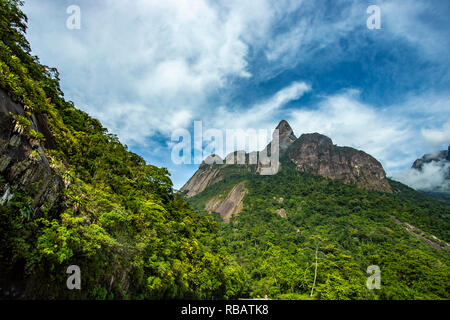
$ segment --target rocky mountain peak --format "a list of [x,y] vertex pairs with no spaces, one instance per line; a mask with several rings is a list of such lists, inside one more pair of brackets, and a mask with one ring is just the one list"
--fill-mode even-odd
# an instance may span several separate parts
[[[279,145],[280,153],[283,153],[297,138],[294,133],[293,130],[289,124],[286,120],[282,120],[277,126],[278,127],[274,128],[279,130]],[[266,146],[267,152],[267,154],[270,155],[271,151],[271,146],[272,142],[271,141],[267,147]],[[266,152],[264,149],[263,152]]]
[[[280,155],[287,154],[288,159],[295,164],[298,170],[322,176],[327,178],[339,180],[345,183],[352,183],[361,188],[388,192],[392,192],[391,187],[386,177],[386,174],[382,166],[376,159],[365,152],[348,147],[341,147],[334,145],[332,140],[328,137],[319,133],[313,133],[303,134],[297,139],[291,127],[287,121],[283,120],[276,127],[279,131],[279,147]],[[201,192],[205,189],[225,179],[221,171],[228,165],[210,166],[215,163],[221,163],[222,159],[216,155],[211,155],[202,162],[199,169],[194,175],[180,190],[185,192],[187,197],[191,197]],[[262,152],[270,156],[272,141]],[[226,157],[236,157],[239,152],[234,152]],[[260,163],[257,164],[256,173],[260,173]],[[249,156],[242,151],[245,157]]]
[[289,124],[286,120],[281,120],[279,124],[277,125],[276,129],[278,129],[280,135],[291,135],[291,134],[295,136],[293,133],[293,130]]
[[353,183],[361,188],[388,192],[392,192],[391,188],[382,165],[374,158],[365,152],[348,147],[341,147],[334,145],[331,139],[323,134],[316,133],[304,134],[289,147],[288,154],[290,160],[296,164],[298,170],[322,176],[328,178],[342,181],[345,183]]
[[328,137],[319,133],[312,133],[308,134],[302,134],[299,139],[299,142],[305,144],[315,144],[325,146],[333,146],[333,144],[332,140]]

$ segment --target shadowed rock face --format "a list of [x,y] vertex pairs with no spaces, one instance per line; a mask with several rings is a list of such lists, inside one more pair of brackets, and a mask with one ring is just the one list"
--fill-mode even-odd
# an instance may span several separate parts
[[[44,152],[43,146],[38,142],[32,140],[26,134],[17,132],[14,128],[14,118],[8,113],[23,115],[24,111],[22,106],[13,102],[5,92],[1,90],[0,93],[0,175],[5,179],[7,184],[2,191],[0,195],[3,204],[7,202],[12,196],[15,190],[20,191],[25,191],[30,185],[34,184],[38,187],[32,191],[33,202],[32,205],[34,209],[47,210],[56,212],[61,204],[64,185],[62,179],[54,171],[50,166]],[[47,141],[53,142],[50,131],[45,131],[46,127],[46,118],[43,116],[38,119],[34,117],[31,123],[31,128],[37,131],[42,127]]]
[[316,133],[311,134],[304,134],[292,144],[288,151],[289,159],[296,164],[298,170],[333,179],[339,180],[345,183],[355,183],[358,187],[366,189],[388,192],[392,192],[391,188],[382,165],[373,157],[362,151],[347,147],[340,147],[333,145],[332,140],[326,136]]
[[[279,125],[275,128],[279,130],[279,142],[280,154],[284,153],[293,142],[297,140],[297,138],[294,133],[293,130],[287,121],[283,120],[278,124]],[[267,151],[267,154],[270,155],[271,147],[271,143],[268,143],[270,144],[266,147]]]

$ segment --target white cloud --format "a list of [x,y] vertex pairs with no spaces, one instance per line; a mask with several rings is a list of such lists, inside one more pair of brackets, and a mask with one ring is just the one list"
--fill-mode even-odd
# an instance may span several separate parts
[[[65,28],[66,13],[64,4],[48,0],[27,0],[25,10],[29,18],[29,37],[35,52],[44,58],[42,62],[58,67],[61,72],[62,84],[67,96],[79,106],[99,118],[105,125],[115,131],[124,142],[138,143],[135,133],[144,139],[161,132],[168,137],[176,125],[192,123],[192,119],[213,116],[212,112],[204,112],[211,107],[209,98],[236,78],[252,78],[249,66],[250,53],[263,52],[271,63],[264,67],[269,70],[284,68],[317,58],[317,51],[326,48],[332,48],[333,59],[339,59],[350,52],[340,49],[339,40],[358,28],[365,29],[366,6],[358,1],[336,2],[336,14],[329,14],[332,9],[326,2],[285,0],[273,2],[269,0],[252,1],[164,0],[136,0],[122,1],[108,0],[98,3],[87,0],[77,1],[82,13],[81,30],[75,31]],[[438,39],[439,33],[433,33],[425,24],[415,25],[418,14],[425,4],[408,3],[406,11],[402,2],[382,3],[382,14],[386,21],[386,31],[415,43],[424,38]],[[127,113],[134,104],[142,116],[136,117]],[[186,121],[172,121],[174,116],[178,117],[186,115]],[[429,36],[418,33],[417,29],[424,30]],[[234,106],[227,105],[225,114]],[[289,28],[282,24],[289,20]],[[133,119],[137,121],[133,124],[127,123]],[[152,128],[144,128],[147,122]]]
[[[227,84],[229,77],[248,78],[252,76],[247,69],[248,44],[242,40],[254,16],[265,18],[267,8],[256,3],[243,5],[236,1],[223,10],[206,0],[107,1],[94,4],[89,1],[80,1],[82,16],[81,31],[66,30],[64,20],[67,16],[63,6],[52,1],[30,0],[24,9],[29,16],[29,37],[35,52],[44,57],[43,62],[60,68],[64,92],[80,107],[99,118],[108,127],[115,131],[123,141],[131,143],[138,142],[159,132],[167,135],[178,126],[189,123],[193,115],[201,115],[208,96]],[[186,121],[179,120],[180,116],[186,116]],[[253,26],[252,30],[264,31]],[[172,121],[175,116],[179,121]],[[135,111],[139,116],[130,113]]]
[[414,149],[410,148],[409,140],[413,139],[414,133],[407,121],[401,118],[392,118],[389,112],[363,103],[359,99],[359,91],[349,90],[340,94],[324,97],[316,109],[303,109],[292,111],[289,120],[296,134],[316,132],[324,134],[332,138],[334,143],[343,146],[350,146],[364,151],[374,156],[389,170],[394,170],[405,165],[403,159],[411,159],[415,157]]
[[421,129],[421,133],[425,140],[429,141],[430,142],[435,145],[439,145],[445,143],[449,144],[450,146],[450,120],[449,120],[441,127],[443,128],[425,129]]
[[[108,0],[103,1],[77,0],[82,12],[81,30],[68,30],[65,26],[67,16],[64,2],[49,0],[26,0],[25,12],[29,17],[29,39],[35,54],[39,55],[44,63],[58,68],[61,73],[62,86],[67,98],[98,119],[126,144],[141,146],[160,133],[168,138],[174,129],[190,127],[194,120],[203,120],[209,126],[217,128],[273,128],[280,119],[274,118],[286,103],[297,100],[311,88],[304,82],[292,82],[269,99],[253,103],[242,111],[226,97],[217,104],[215,99],[236,80],[253,79],[257,73],[263,81],[273,77],[281,70],[291,68],[300,63],[308,64],[313,62],[318,69],[323,68],[328,58],[338,61],[356,58],[352,55],[358,48],[366,33],[367,5],[359,1],[335,1],[335,8],[325,1],[273,0],[246,1],[236,0],[130,0],[126,1]],[[406,166],[423,153],[430,152],[448,137],[449,125],[442,122],[450,107],[448,96],[424,96],[412,97],[401,106],[390,106],[384,109],[361,102],[357,92],[349,92],[325,97],[319,102],[317,109],[293,111],[289,116],[296,133],[317,131],[329,135],[337,144],[357,147],[377,157],[390,172]],[[428,2],[406,1],[381,2],[382,30],[372,31],[371,36],[383,35],[383,39],[402,39],[423,51],[426,59],[445,59],[449,41],[446,30],[438,31],[419,18],[421,13],[430,9]],[[252,68],[251,59],[262,54],[269,62]],[[340,39],[349,39],[347,46],[340,46]],[[355,30],[359,32],[357,36],[347,37]],[[327,49],[327,57],[322,56],[323,49]]]
[[245,129],[249,128],[258,129],[274,129],[276,124],[282,119],[273,118],[277,114],[276,112],[288,103],[300,99],[303,95],[311,90],[310,85],[304,82],[293,82],[288,86],[280,90],[270,97],[265,100],[256,103],[245,110],[231,111],[227,108],[223,107],[218,109],[215,115],[211,120],[210,124],[215,128],[240,128]]
[[439,162],[435,161],[423,164],[422,169],[420,170],[413,169],[411,168],[404,171],[398,173],[394,175],[394,179],[395,179],[417,190],[430,191],[450,191],[450,179],[448,178],[450,170],[450,162],[441,161]]
[[[380,3],[382,17],[383,23],[392,36],[405,40],[412,44],[414,48],[419,49],[423,54],[423,58],[430,60],[439,60],[446,58],[449,44],[448,31],[444,24],[442,24],[442,29],[437,28],[430,23],[430,19],[423,19],[426,14],[437,10],[434,3],[429,1],[402,0],[400,1],[388,1]],[[445,23],[445,21],[439,21],[436,17],[442,18],[434,12],[433,20],[438,23],[440,22]],[[448,19],[445,14],[443,19]]]

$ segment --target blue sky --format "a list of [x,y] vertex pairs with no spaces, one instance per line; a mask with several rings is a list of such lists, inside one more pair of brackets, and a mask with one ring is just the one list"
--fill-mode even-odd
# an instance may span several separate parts
[[[415,159],[426,153],[446,149],[450,141],[450,2],[446,0],[416,1],[320,1],[256,0],[252,1],[164,0],[75,0],[65,1],[43,0],[26,0],[24,10],[29,19],[28,35],[34,54],[39,56],[42,63],[59,68],[66,98],[75,102],[76,106],[97,118],[135,152],[141,155],[150,163],[169,168],[175,187],[181,187],[196,170],[197,165],[176,165],[171,160],[171,133],[181,127],[192,131],[193,121],[202,120],[204,128],[262,128],[273,129],[282,118],[288,120],[297,136],[311,131],[328,135],[336,144],[357,147],[380,159],[389,176],[395,176],[410,166]],[[77,4],[81,10],[81,30],[71,30],[66,27],[66,8]],[[365,24],[370,15],[366,12],[368,5],[379,5],[381,12],[381,29],[369,30]]]

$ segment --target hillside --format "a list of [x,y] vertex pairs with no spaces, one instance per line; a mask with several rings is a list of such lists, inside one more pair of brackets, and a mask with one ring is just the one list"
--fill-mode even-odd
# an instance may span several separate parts
[[[281,155],[281,170],[274,176],[260,176],[254,167],[242,165],[202,165],[199,170],[205,178],[214,170],[214,179],[204,185],[204,189],[189,195],[188,201],[198,212],[214,216],[220,225],[223,241],[246,271],[248,288],[251,296],[263,295],[285,299],[305,299],[310,297],[314,282],[316,261],[318,270],[313,297],[321,299],[448,299],[450,290],[450,215],[450,206],[442,202],[436,201],[400,183],[387,179],[380,164],[370,156],[358,150],[333,146],[329,138],[318,134],[305,135],[291,142]],[[368,276],[366,271],[371,264],[381,267],[381,290],[368,290],[365,284]],[[355,174],[351,159],[357,159],[362,179],[351,179]],[[341,176],[333,176],[328,173],[341,172]],[[240,196],[236,196],[236,189],[241,190]],[[320,257],[316,260],[316,250]],[[194,177],[200,177],[197,171]]]
[[[19,9],[20,1],[0,0],[0,236],[0,299],[141,299],[184,298],[207,299],[214,297],[231,298],[241,291],[241,269],[225,252],[218,238],[217,224],[194,212],[183,199],[174,193],[168,171],[148,164],[139,156],[131,152],[97,120],[75,108],[72,102],[65,100],[59,85],[58,70],[40,64],[38,58],[31,55],[31,50],[25,36],[27,18]],[[67,268],[71,265],[78,265],[81,271],[81,290],[67,290]]]
[[[363,151],[334,145],[330,138],[316,133],[296,137],[287,121],[280,121],[280,171],[274,175],[260,175],[263,165],[209,164],[212,157],[201,164],[199,169],[179,193],[174,192],[168,170],[148,164],[142,157],[130,151],[99,122],[67,101],[61,89],[58,70],[41,64],[33,54],[25,36],[27,19],[21,10],[19,0],[0,0],[0,299],[218,299],[251,298],[267,295],[275,299],[450,299],[450,293],[450,206],[387,178],[383,168],[377,160]],[[366,288],[367,267],[375,264],[381,269],[381,290],[370,290]],[[69,290],[67,268],[72,265],[79,266],[81,271],[81,290]],[[227,156],[235,159],[239,154],[235,152]]]

